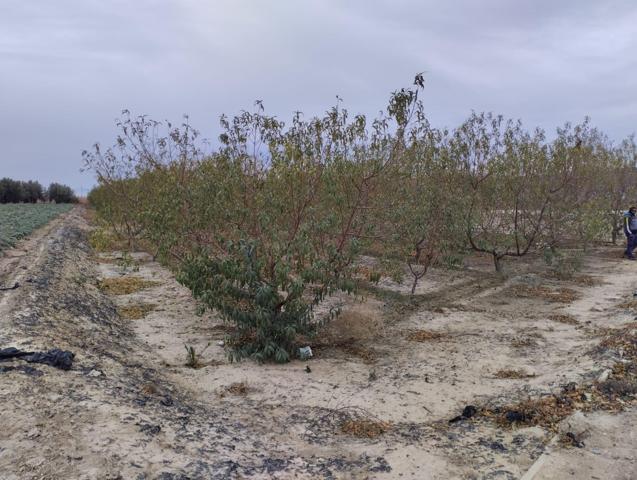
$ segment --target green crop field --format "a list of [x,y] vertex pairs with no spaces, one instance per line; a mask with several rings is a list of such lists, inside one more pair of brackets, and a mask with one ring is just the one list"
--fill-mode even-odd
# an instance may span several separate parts
[[14,245],[19,240],[27,236],[36,229],[44,225],[59,215],[70,210],[74,206],[69,204],[0,204],[0,251]]

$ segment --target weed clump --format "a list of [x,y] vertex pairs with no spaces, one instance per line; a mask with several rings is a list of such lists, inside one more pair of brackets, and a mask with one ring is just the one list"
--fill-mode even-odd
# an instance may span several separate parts
[[495,373],[494,377],[500,379],[517,379],[532,378],[536,376],[534,373],[530,373],[523,370],[507,369],[503,369]]
[[359,419],[348,419],[342,422],[340,428],[342,433],[361,438],[375,438],[387,432],[391,426],[390,423],[373,419],[368,419],[363,418]]
[[579,325],[579,323],[575,317],[569,314],[553,314],[548,316],[548,319],[561,323],[567,324],[570,325]]
[[97,252],[103,252],[113,250],[118,246],[118,242],[117,238],[114,233],[107,229],[102,227],[98,227],[91,232],[88,236],[88,242],[91,247]]
[[554,289],[544,286],[533,286],[519,285],[511,288],[511,293],[520,298],[537,298],[546,300],[550,302],[561,303],[571,303],[579,298],[578,293],[571,289],[567,288],[560,288]]
[[121,317],[126,319],[135,320],[141,319],[156,308],[156,304],[137,304],[133,305],[130,305],[118,308],[118,312]]
[[152,383],[146,383],[141,387],[141,392],[145,395],[154,395],[158,393],[158,390],[156,386]]
[[366,363],[374,363],[377,357],[376,352],[372,349],[356,344],[352,344],[341,348],[346,353],[350,354],[357,357],[361,359]]
[[577,410],[584,411],[604,410],[609,411],[620,411],[637,401],[637,323],[632,323],[621,328],[610,331],[597,349],[600,354],[611,351],[616,355],[620,353],[624,360],[615,364],[610,378],[581,385],[573,383],[564,386],[560,392],[520,402],[513,405],[484,410],[482,415],[493,418],[499,425],[542,426],[556,432],[559,422]]
[[633,299],[622,302],[617,306],[622,309],[633,310],[637,310],[637,300],[631,300]]
[[498,425],[505,426],[541,426],[553,431],[557,431],[558,425],[562,420],[578,410],[586,412],[596,410],[619,411],[623,409],[628,399],[637,389],[634,380],[624,379],[620,381],[614,379],[603,382],[583,385],[570,384],[564,387],[561,392],[527,400],[511,405],[482,411],[484,416],[493,418]]
[[112,295],[124,295],[129,294],[158,285],[159,285],[159,282],[147,280],[140,277],[130,276],[131,277],[109,278],[99,281],[98,286],[103,292]]
[[609,398],[619,399],[623,399],[631,396],[637,394],[637,381],[634,379],[623,378],[615,379],[611,378],[602,383],[598,387],[599,391]]
[[579,251],[567,253],[551,248],[548,248],[543,251],[545,263],[550,266],[554,276],[561,280],[569,280],[573,279],[576,273],[581,270],[583,263],[583,253]]
[[637,362],[637,322],[633,322],[625,325],[622,329],[610,330],[600,344],[600,348],[603,350],[612,350],[619,353],[620,351],[623,357],[631,360],[633,365]]
[[[376,351],[363,345],[354,337],[349,337],[342,339],[329,338],[319,341],[312,342],[312,346],[317,356],[322,356],[324,351],[332,350],[338,350],[346,354],[360,358],[366,363],[375,363],[377,356]],[[303,343],[310,343],[308,342],[300,342]]]
[[187,353],[186,362],[185,364],[187,367],[197,369],[202,367],[205,365],[201,361],[201,356],[206,349],[210,346],[210,342],[200,351],[198,353],[192,345],[184,345]]
[[593,276],[589,275],[578,275],[570,279],[575,283],[579,285],[591,287],[596,286],[603,284],[603,282],[599,279]]
[[225,388],[225,393],[237,396],[246,396],[250,389],[248,384],[245,380],[240,382],[235,382],[231,384]]
[[425,342],[433,340],[437,340],[445,336],[444,334],[437,332],[426,330],[414,330],[408,333],[406,338],[411,341],[421,342]]
[[515,348],[520,348],[533,347],[537,346],[537,341],[529,336],[523,336],[519,337],[516,337],[511,340],[511,346]]

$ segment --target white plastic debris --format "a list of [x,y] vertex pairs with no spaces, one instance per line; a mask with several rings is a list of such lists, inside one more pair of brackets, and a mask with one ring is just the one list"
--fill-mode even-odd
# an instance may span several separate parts
[[586,434],[590,429],[590,422],[581,411],[577,410],[572,414],[568,417],[561,421],[558,426],[559,433],[566,434],[567,432],[571,432],[577,436],[582,436]]
[[313,354],[310,346],[305,346],[307,347],[303,347],[299,348],[299,356],[301,360],[305,360],[313,357]]
[[607,369],[602,372],[597,379],[597,381],[601,383],[607,381],[611,375],[612,374],[612,370]]
[[226,344],[225,343],[222,339],[221,341],[218,341],[217,344],[218,346],[222,347]]
[[102,372],[98,370],[92,369],[87,375],[87,376],[94,377],[98,377],[102,375]]

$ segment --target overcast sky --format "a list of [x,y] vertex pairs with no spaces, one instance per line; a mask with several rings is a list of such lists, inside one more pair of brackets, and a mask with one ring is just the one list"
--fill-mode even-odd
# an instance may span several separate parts
[[352,113],[374,113],[383,107],[391,91],[410,84],[416,72],[426,71],[425,105],[434,126],[455,126],[473,110],[491,111],[522,119],[527,126],[539,125],[550,130],[567,120],[580,121],[587,115],[615,140],[637,131],[637,1],[579,0],[450,0],[444,1],[382,0],[0,0],[0,176],[66,182],[82,193],[93,184],[92,176],[80,173],[81,151],[96,142],[109,146],[115,138],[114,121],[123,108],[158,119],[180,120],[185,112],[206,138],[217,138],[219,114],[252,108],[254,99],[263,99],[267,111],[287,120],[295,109],[317,115],[334,104],[337,93]]

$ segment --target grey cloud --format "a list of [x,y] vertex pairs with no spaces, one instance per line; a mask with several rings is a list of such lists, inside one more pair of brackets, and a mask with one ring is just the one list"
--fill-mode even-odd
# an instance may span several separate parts
[[66,181],[78,188],[91,186],[92,178],[79,173],[81,150],[98,141],[109,144],[114,136],[113,120],[123,107],[161,119],[177,119],[189,112],[193,124],[208,138],[217,135],[217,115],[251,107],[253,100],[263,99],[268,111],[287,119],[294,109],[317,115],[333,104],[338,93],[351,111],[373,114],[383,107],[390,91],[409,84],[415,72],[427,70],[424,100],[433,124],[454,126],[473,109],[495,111],[550,130],[567,120],[579,121],[586,115],[616,140],[636,130],[637,4],[631,1],[557,1],[512,2],[507,0],[457,1],[219,0],[112,1],[86,0],[3,0],[0,8],[0,176]]

